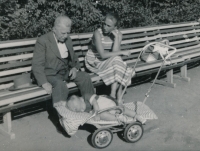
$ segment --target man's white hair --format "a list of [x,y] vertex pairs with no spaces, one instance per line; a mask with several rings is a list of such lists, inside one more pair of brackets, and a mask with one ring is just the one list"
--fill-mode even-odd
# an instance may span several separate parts
[[70,18],[68,16],[62,15],[60,16],[59,16],[55,19],[54,26],[55,27],[60,27],[58,26],[67,27],[71,27],[72,22]]

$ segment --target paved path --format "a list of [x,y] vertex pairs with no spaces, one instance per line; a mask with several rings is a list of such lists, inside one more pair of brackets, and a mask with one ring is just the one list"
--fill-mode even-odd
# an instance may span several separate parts
[[[173,81],[177,84],[176,88],[170,88],[159,85],[154,86],[146,103],[158,116],[158,120],[148,121],[144,127],[144,134],[141,140],[133,144],[125,142],[119,138],[117,134],[114,134],[113,142],[107,148],[101,150],[110,151],[161,151],[200,151],[200,102],[199,91],[200,81],[199,77],[200,73],[199,66],[189,70],[187,75],[191,78],[191,82],[186,82],[176,79]],[[16,140],[9,140],[0,133],[0,151],[79,151],[77,150],[86,151],[90,151],[99,150],[92,147],[88,141],[90,134],[87,130],[79,130],[75,135],[70,138],[64,136],[56,131],[55,127],[49,119],[47,112],[43,112],[33,115],[24,117],[13,121],[13,130],[16,135]],[[146,83],[133,87],[129,87],[125,96],[125,101],[129,102],[133,100],[143,101],[145,94],[151,83]]]

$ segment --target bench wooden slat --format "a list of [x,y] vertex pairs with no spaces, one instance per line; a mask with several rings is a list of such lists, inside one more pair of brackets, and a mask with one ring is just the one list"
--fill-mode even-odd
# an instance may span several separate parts
[[14,74],[20,73],[27,72],[31,71],[31,66],[29,67],[27,67],[15,69],[11,70],[3,71],[0,72],[0,77]]
[[31,60],[27,60],[29,61],[25,61],[21,62],[19,61],[12,63],[1,64],[0,66],[0,70],[12,68],[15,68],[29,65],[30,67],[32,62]]
[[160,38],[161,38],[160,35],[154,35],[156,36],[148,37],[140,38],[136,39],[126,40],[122,41],[121,44],[128,44],[132,43],[143,42],[153,40]]
[[191,22],[189,23],[184,23],[178,24],[180,23],[174,24],[168,24],[159,26],[155,26],[149,27],[150,26],[146,27],[140,27],[132,29],[133,28],[127,29],[125,29],[119,30],[124,34],[134,33],[148,31],[157,30],[166,29],[175,28],[184,27],[196,25],[200,25],[199,24],[198,22]]
[[197,37],[199,37],[200,34],[200,32],[198,36],[198,34],[195,34],[192,36],[185,37],[181,36],[168,37],[167,39],[171,42],[179,40],[191,39]]
[[200,56],[200,52],[199,51],[197,52],[192,52],[187,54],[181,55],[180,56],[185,59],[189,59]]
[[[22,47],[20,46],[33,45],[36,43],[37,38],[28,38],[30,39],[26,39],[20,40],[22,39],[18,40],[12,40],[1,42],[0,43],[0,49],[3,48],[20,47],[18,46]],[[76,34],[70,34],[70,37],[73,41],[73,39],[77,39],[78,37],[78,35]]]
[[82,33],[78,35],[78,38],[81,39],[91,38],[93,34],[92,32],[90,33]]
[[144,37],[153,36],[159,33],[158,31],[154,31],[150,32],[146,32],[134,34],[126,34],[122,36],[123,39],[122,40],[136,38]]
[[185,49],[183,48],[188,49],[188,47],[198,46],[199,44],[199,42],[197,41],[190,41],[192,42],[183,43],[179,43],[174,45],[170,45],[173,46],[178,49],[176,50],[179,51],[180,50],[181,52],[182,48]]
[[[193,33],[195,31],[187,31],[185,32],[172,33],[166,34],[162,34],[161,36],[161,34],[150,37],[140,38],[136,39],[126,40],[122,41],[122,44],[134,43],[138,42],[147,41],[153,40],[161,38],[166,38],[167,37],[180,35],[185,34]],[[200,30],[197,31],[200,32]]]
[[7,55],[21,53],[29,52],[27,53],[32,52],[33,52],[34,48],[35,47],[25,47],[27,48],[22,48],[8,49],[2,50],[0,51],[0,55]]
[[[2,82],[8,82],[8,81],[11,81],[18,77],[19,75],[9,76],[9,77],[1,78],[0,81],[2,83]],[[20,74],[21,75],[21,74]]]
[[73,47],[74,51],[81,50],[83,48],[80,46],[75,46]]
[[36,41],[35,39],[31,40],[27,40],[15,42],[13,43],[14,42],[4,43],[0,43],[0,49],[3,48],[7,48],[16,47],[30,45],[34,45]]
[[15,94],[22,93],[20,92],[25,92],[31,90],[37,89],[40,87],[31,87],[33,88],[28,88],[15,91],[11,91],[7,90],[0,91],[0,97],[9,96]]
[[90,37],[89,39],[85,40],[81,40],[80,43],[82,45],[88,45],[91,41]]
[[[5,90],[12,86],[13,84],[13,82],[6,84],[1,84],[0,86],[0,90]],[[71,83],[67,83],[67,87],[70,89],[76,87],[76,84],[73,82],[69,82]]]
[[19,60],[28,59],[33,57],[33,53],[28,53],[30,54],[24,54],[12,56],[6,57],[2,57],[0,60],[0,62],[5,62],[15,60]]
[[70,34],[69,35],[72,40],[74,39],[78,39],[78,35],[74,33],[72,33]]
[[177,52],[176,55],[181,56],[191,53],[196,53],[200,52],[200,47],[198,48],[187,51],[185,51]]
[[173,36],[178,36],[182,35],[186,37],[188,37],[187,34],[190,34],[200,32],[200,30],[193,30],[191,31],[186,31],[173,33],[165,34],[161,34],[161,36],[159,37],[163,38]]
[[151,36],[158,34],[164,35],[162,34],[169,32],[167,33],[175,32],[177,33],[179,31],[186,32],[184,31],[190,30],[190,32],[194,33],[198,31],[194,30],[195,29],[199,29],[200,27],[196,28],[194,25],[194,27],[190,27],[178,28],[172,29],[162,30],[158,30],[150,32],[142,33],[136,34],[138,33],[134,34],[130,34],[130,33],[126,35],[123,35],[123,39],[142,37],[146,37]]
[[200,40],[200,37],[193,37],[195,38],[182,40],[170,42],[171,47],[172,46],[176,44],[185,43],[191,42],[198,41]]
[[13,84],[14,83],[10,83],[6,84],[1,84],[0,86],[0,90],[4,90],[12,86]]
[[[135,48],[140,48],[140,49],[144,47],[146,45],[150,43],[151,42],[143,42],[145,43],[141,43],[135,44],[136,43],[132,44],[124,45],[121,46],[121,50],[127,49],[127,50]],[[170,42],[170,45],[176,47],[176,48],[180,48],[190,46],[199,44],[199,42],[195,40],[196,41],[190,41],[187,43],[186,44],[183,40],[181,41],[180,42],[176,44],[172,44],[172,42]],[[86,48],[87,47],[84,47],[84,51]],[[158,41],[160,40],[156,40],[154,41]]]
[[163,29],[159,30],[162,35],[162,33],[166,33],[175,32],[182,31],[195,30],[200,29],[200,26],[188,26],[190,27],[186,26],[188,27],[183,27],[168,29]]
[[10,111],[11,110],[17,109],[23,107],[38,103],[52,99],[51,98],[51,96],[49,95],[45,96],[42,96],[38,98],[39,97],[31,99],[30,99],[27,101],[20,102],[20,103],[18,102],[12,105],[4,106],[6,107],[1,107],[0,113],[5,113]]
[[13,94],[6,96],[0,97],[0,106],[5,105],[12,103],[13,103],[26,100],[29,99],[37,97],[44,95],[47,95],[46,91],[44,89],[40,88],[32,90],[30,90],[28,91],[15,94]]
[[[198,49],[199,48],[200,50],[200,44],[196,44],[198,45],[185,45],[185,47],[182,47],[177,50],[177,52],[189,51],[194,49]],[[176,46],[175,46],[176,48],[178,47]],[[188,46],[189,46],[189,47],[188,48]]]
[[72,44],[73,46],[80,45],[80,41],[75,40],[77,41],[72,41]]

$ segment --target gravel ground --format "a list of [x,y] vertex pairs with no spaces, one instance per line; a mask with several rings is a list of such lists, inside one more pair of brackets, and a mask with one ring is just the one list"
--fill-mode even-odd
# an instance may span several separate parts
[[[177,86],[174,88],[170,88],[165,86],[157,85],[154,86],[146,103],[157,115],[159,119],[148,121],[144,127],[144,134],[140,141],[133,143],[128,143],[123,140],[116,134],[114,134],[112,143],[106,148],[100,150],[113,151],[123,150],[128,151],[180,151],[200,151],[200,137],[199,133],[200,129],[200,107],[199,88],[200,82],[199,78],[200,72],[199,67],[196,67],[188,70],[188,76],[191,78],[191,82],[185,82],[178,79],[173,79]],[[99,150],[92,147],[90,141],[89,142],[91,136],[89,132],[83,128],[79,130],[74,136],[70,137],[60,133],[56,129],[52,121],[48,118],[48,114],[45,110],[44,111],[17,119],[12,122],[13,130],[16,135],[16,139],[11,140],[0,133],[0,141],[1,151],[76,151],[80,150],[85,151],[90,151]],[[146,93],[151,84],[150,82],[148,83],[142,84],[135,86],[129,87],[125,96],[125,102],[138,101],[143,101]]]

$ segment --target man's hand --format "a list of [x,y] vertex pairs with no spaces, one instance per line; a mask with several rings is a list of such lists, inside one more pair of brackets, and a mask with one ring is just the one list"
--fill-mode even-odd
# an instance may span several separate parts
[[47,82],[48,83],[44,83],[42,86],[46,91],[49,95],[50,94],[52,93],[52,85],[51,84]]
[[76,77],[77,73],[77,69],[75,67],[71,69],[69,73],[70,79],[70,80],[74,80]]

